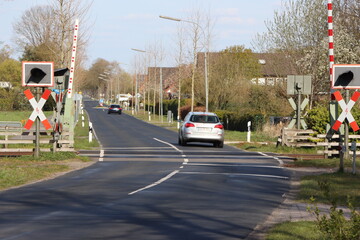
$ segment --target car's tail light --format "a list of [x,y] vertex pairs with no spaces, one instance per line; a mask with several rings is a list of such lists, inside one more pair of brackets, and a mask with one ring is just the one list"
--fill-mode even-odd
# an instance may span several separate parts
[[222,124],[218,124],[213,127],[215,128],[224,129],[224,128]]
[[186,123],[185,126],[187,128],[191,127],[195,127],[196,126],[192,123]]

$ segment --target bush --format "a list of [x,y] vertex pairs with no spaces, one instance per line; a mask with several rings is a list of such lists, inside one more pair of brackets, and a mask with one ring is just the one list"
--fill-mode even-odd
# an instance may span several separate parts
[[307,121],[308,128],[313,130],[319,133],[326,133],[326,124],[329,123],[329,112],[328,108],[329,107],[324,104],[323,105],[319,105],[310,110],[308,110],[307,115],[305,118],[306,123]]
[[313,207],[309,207],[309,211],[316,215],[316,223],[318,228],[322,233],[324,239],[335,240],[347,240],[360,239],[360,215],[353,206],[352,202],[350,197],[348,197],[348,206],[351,211],[351,216],[349,220],[346,219],[342,210],[337,208],[337,201],[336,197],[331,194],[330,188],[330,184],[326,180],[322,181],[319,181],[318,184],[321,190],[331,204],[330,212],[329,216],[325,215],[321,215],[320,211],[314,202],[315,198],[310,198],[313,203]]

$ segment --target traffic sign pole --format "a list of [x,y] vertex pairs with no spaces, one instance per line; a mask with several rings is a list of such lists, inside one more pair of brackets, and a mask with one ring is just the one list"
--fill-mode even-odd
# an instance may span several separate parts
[[[349,153],[348,149],[349,143],[349,125],[345,120],[345,130],[344,143],[345,147],[344,150],[345,150],[344,154],[344,158],[347,159],[349,158]],[[343,172],[344,170],[344,159],[341,159],[340,164],[340,172]],[[349,97],[349,90],[347,88],[345,95],[346,101],[348,104],[350,100]],[[356,124],[355,120],[351,122],[350,121],[349,117],[348,119],[350,124],[354,123]]]
[[[36,118],[36,133],[35,146],[35,150],[34,155],[37,159],[39,157],[40,153],[40,119],[38,118]],[[40,91],[39,87],[36,87],[36,99],[39,103],[40,99]]]

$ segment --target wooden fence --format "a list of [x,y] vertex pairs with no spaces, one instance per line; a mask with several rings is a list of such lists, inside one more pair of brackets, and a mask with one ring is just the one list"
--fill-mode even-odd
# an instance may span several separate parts
[[[28,153],[34,151],[36,134],[35,130],[29,130],[25,131],[21,123],[22,122],[8,122],[0,121],[0,152],[3,155],[8,152]],[[49,144],[53,147],[44,147],[40,148],[40,152],[48,152],[52,151],[55,152],[74,151],[73,144],[75,143],[71,140],[69,140],[69,132],[61,132],[61,139],[55,139],[58,137],[54,137],[53,132],[47,131],[40,129],[40,144]],[[17,147],[13,147],[16,143]],[[18,147],[19,144],[22,147]]]
[[[339,155],[339,152],[343,143],[344,135],[335,134],[331,136],[331,139],[328,139],[326,134],[318,134],[312,130],[303,130],[291,129],[283,128],[281,135],[281,144],[285,146],[294,147],[316,147],[323,148],[323,150],[318,150],[317,153],[320,154],[324,154],[325,157],[335,155]],[[349,135],[349,149],[351,145],[351,141],[358,139],[360,139],[360,135]],[[360,143],[356,143],[356,147],[360,147]],[[356,151],[356,155],[360,155],[360,151]]]

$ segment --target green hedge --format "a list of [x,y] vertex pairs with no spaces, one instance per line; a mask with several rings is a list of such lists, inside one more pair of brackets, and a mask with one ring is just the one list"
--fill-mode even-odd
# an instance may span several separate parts
[[[238,113],[230,111],[224,110],[218,110],[214,112],[219,116],[219,117],[227,130],[247,131],[247,125],[248,121],[251,121],[251,129],[256,131],[261,130],[266,122],[264,115],[260,114],[242,113]],[[173,99],[171,100],[163,100],[163,107],[164,115],[166,115],[169,110],[173,112],[173,120],[177,120],[178,110],[178,99]],[[191,111],[191,105],[186,105],[186,100],[181,100],[180,117],[183,120],[187,113]],[[193,111],[197,111],[201,112],[205,111],[205,106],[195,106]],[[153,104],[146,104],[146,110],[149,111],[154,107]],[[155,113],[159,115],[159,104],[157,103],[155,107]]]
[[245,131],[249,130],[248,129],[247,125],[250,120],[251,122],[251,129],[256,131],[261,130],[266,122],[265,118],[263,115],[259,114],[247,114],[239,113],[223,110],[218,110],[214,112],[219,116],[219,117],[224,124],[224,125],[227,130]]

